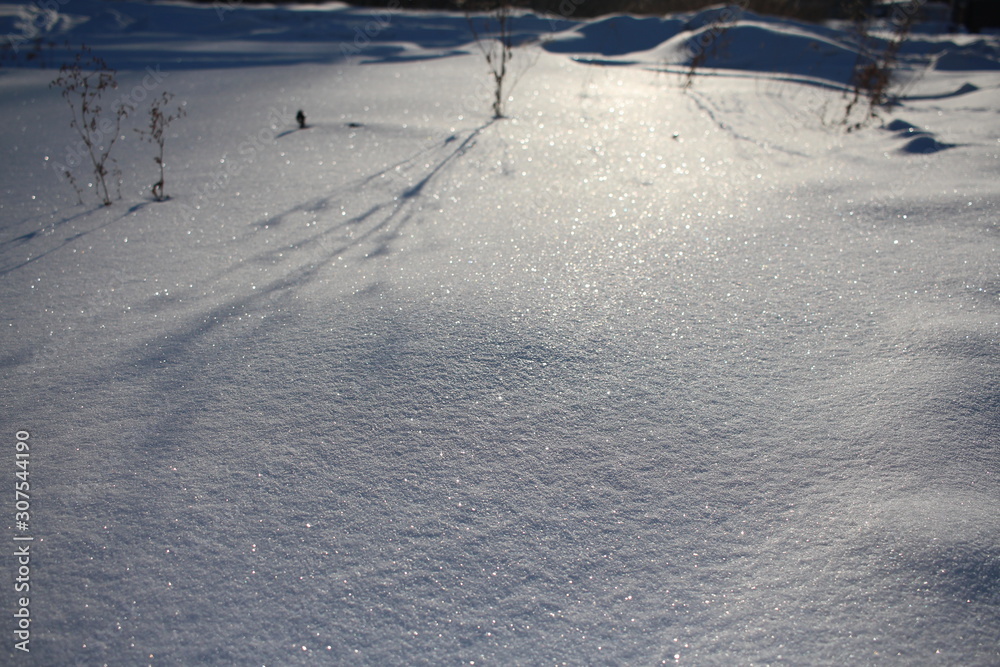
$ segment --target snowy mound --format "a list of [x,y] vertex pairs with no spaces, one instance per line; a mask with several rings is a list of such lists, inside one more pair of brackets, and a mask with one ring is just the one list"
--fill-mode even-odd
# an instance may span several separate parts
[[684,29],[688,31],[697,31],[714,26],[725,25],[747,20],[761,20],[760,16],[737,5],[719,5],[709,7],[695,13],[684,22]]
[[680,65],[686,64],[696,55],[699,59],[699,66],[705,67],[812,76],[842,81],[848,76],[857,57],[856,50],[816,32],[809,32],[793,26],[779,26],[772,23],[740,22],[722,29],[710,26],[676,36],[650,55],[654,58],[661,55],[665,62]]
[[624,15],[605,18],[586,23],[571,31],[557,35],[544,43],[544,49],[554,53],[595,54],[614,56],[649,50],[670,39],[683,29],[685,24],[684,20],[673,18],[641,18]]
[[54,7],[42,7],[37,4],[0,4],[0,35],[5,36],[3,42],[7,47],[16,46],[24,40],[56,37],[65,34],[75,26],[85,22],[89,18],[60,12]]
[[940,55],[935,62],[935,68],[944,71],[1000,70],[1000,47],[995,40],[981,40],[958,46],[953,46]]
[[[874,31],[862,47],[854,34],[826,26],[758,15],[735,6],[716,6],[687,17],[658,19],[617,16],[595,20],[559,34],[544,43],[549,52],[604,56],[601,60],[583,57],[579,61],[599,64],[640,65],[652,68],[684,68],[694,64],[703,73],[719,70],[734,70],[774,76],[790,76],[802,81],[850,86],[857,61],[878,54],[888,47],[891,30]],[[919,78],[919,72],[928,68],[950,71],[1000,70],[1000,54],[995,38],[952,38],[921,24],[925,30],[911,35],[899,50],[900,72],[910,79]]]

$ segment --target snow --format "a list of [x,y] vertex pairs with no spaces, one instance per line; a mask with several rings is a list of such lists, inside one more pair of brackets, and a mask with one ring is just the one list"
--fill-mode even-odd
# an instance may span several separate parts
[[[50,68],[1,68],[0,272],[3,434],[30,431],[32,500],[31,654],[16,651],[10,614],[3,647],[11,664],[893,664],[992,665],[1000,661],[1000,516],[997,512],[1000,292],[997,234],[1000,77],[997,37],[919,32],[901,54],[906,85],[900,105],[879,122],[849,134],[841,125],[853,41],[839,29],[743,14],[685,91],[686,51],[700,17],[571,19],[519,15],[509,118],[491,120],[489,74],[462,15],[350,8],[67,1],[47,21],[57,41],[85,42],[119,68],[120,94],[141,103],[116,153],[124,174],[121,200],[104,209],[89,190],[82,206],[58,170],[76,142]],[[153,151],[133,133],[150,99],[165,90],[188,110],[167,132],[167,203],[152,202]],[[6,549],[5,608],[13,615],[13,549]],[[21,8],[0,13],[2,34],[12,34]],[[14,482],[12,445],[4,479]],[[300,107],[311,127],[295,129]]]

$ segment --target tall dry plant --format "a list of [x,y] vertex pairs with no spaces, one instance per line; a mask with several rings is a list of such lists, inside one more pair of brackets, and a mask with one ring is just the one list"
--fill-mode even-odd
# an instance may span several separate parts
[[164,150],[166,138],[166,130],[171,122],[186,115],[184,107],[179,105],[173,112],[165,112],[164,109],[175,95],[165,91],[160,97],[155,99],[151,104],[149,115],[149,127],[144,130],[136,130],[144,139],[156,145],[158,152],[154,157],[154,162],[159,166],[159,180],[150,188],[155,201],[163,201],[168,198],[165,193],[165,173]]
[[[109,174],[116,176],[120,196],[121,173],[114,159],[109,156],[120,135],[122,121],[127,117],[129,110],[123,103],[114,108],[106,111],[101,104],[105,93],[117,88],[116,71],[110,67],[104,59],[94,54],[89,47],[82,45],[71,63],[61,66],[59,76],[50,83],[50,87],[58,87],[71,112],[70,125],[79,135],[91,161],[99,198],[105,206],[112,205],[112,200],[107,181]],[[80,192],[71,173],[66,171],[67,176],[80,196]],[[114,171],[109,173],[109,163]]]
[[[504,105],[509,89],[509,65],[513,57],[512,6],[508,0],[487,0],[474,6],[466,5],[466,16],[473,36],[488,66],[493,83],[493,97],[492,108],[495,118],[504,118]],[[486,12],[486,17],[477,19],[472,13],[473,9]]]
[[[865,0],[856,0],[852,6],[852,17],[858,48],[858,53],[853,69],[851,80],[852,87],[846,107],[843,122],[849,132],[860,128],[878,118],[878,109],[892,106],[894,99],[892,88],[900,50],[905,43],[923,3],[912,0],[908,5],[897,5],[889,19],[892,26],[888,39],[883,40],[872,34],[873,17],[871,11],[871,4]],[[852,115],[859,106],[864,110],[861,120],[853,121]]]

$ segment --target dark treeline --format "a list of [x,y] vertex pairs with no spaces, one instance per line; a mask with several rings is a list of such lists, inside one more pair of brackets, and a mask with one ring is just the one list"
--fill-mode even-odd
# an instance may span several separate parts
[[[350,4],[361,6],[422,10],[465,11],[489,10],[500,2],[538,13],[567,17],[586,18],[618,13],[653,15],[695,11],[713,5],[723,4],[723,0],[344,0]],[[848,13],[847,7],[860,0],[736,0],[731,4],[740,4],[751,11],[761,14],[777,15],[810,20],[821,20],[837,16],[846,17]],[[269,4],[281,4],[282,0],[243,0],[244,3],[265,2]],[[224,2],[229,5],[234,0],[195,0],[203,2]],[[288,0],[307,4],[311,0]]]
[[[723,4],[722,0],[510,0],[510,5],[539,13],[568,17],[587,18],[618,13],[645,15],[659,15],[694,11],[713,5]],[[811,20],[820,20],[845,13],[841,7],[856,0],[750,0],[732,4],[742,4],[748,9],[757,13],[786,16]],[[353,4],[367,6],[389,6],[403,8],[449,10],[488,10],[502,0],[347,0]]]
[[[491,9],[501,3],[542,14],[560,16],[567,18],[589,18],[618,13],[642,15],[660,15],[696,11],[709,6],[723,4],[725,0],[344,0],[350,4],[369,7],[386,7],[398,9],[453,11],[482,11]],[[852,18],[860,10],[873,15],[879,15],[879,0],[732,0],[730,4],[738,4],[757,14],[781,16],[809,21]],[[985,28],[1000,26],[1000,0],[896,0],[897,4],[919,11],[926,4],[946,4],[948,14],[955,25],[964,25],[973,33]],[[282,4],[283,0],[194,0],[206,3],[241,4],[267,3]],[[287,0],[306,5],[311,0]],[[315,0],[317,4],[325,0]]]

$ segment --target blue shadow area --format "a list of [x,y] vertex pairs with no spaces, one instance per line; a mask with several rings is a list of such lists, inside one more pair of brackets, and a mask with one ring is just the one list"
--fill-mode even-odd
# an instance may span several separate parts
[[[73,0],[61,6],[58,19],[45,22],[32,15],[32,4],[22,3],[20,16],[9,13],[0,17],[0,34],[8,36],[19,50],[28,50],[39,38],[44,45],[44,60],[50,64],[62,63],[83,41],[106,59],[113,68],[125,70],[158,67],[168,71],[290,65],[304,63],[326,64],[356,58],[367,64],[420,60],[466,54],[475,43],[467,15],[460,13],[434,12],[396,12],[375,8],[359,8],[336,4],[297,8],[247,5],[235,1],[201,5],[164,5],[94,0]],[[514,44],[534,43],[551,33],[576,27],[580,22],[529,15],[515,16],[510,24]],[[497,28],[486,16],[475,16],[477,30],[487,39]]]
[[577,36],[547,43],[544,49],[554,53],[594,53],[606,56],[618,56],[654,48],[682,31],[686,22],[679,19],[663,19],[655,17],[647,17],[643,18],[625,15],[619,15],[584,25],[575,32]]

